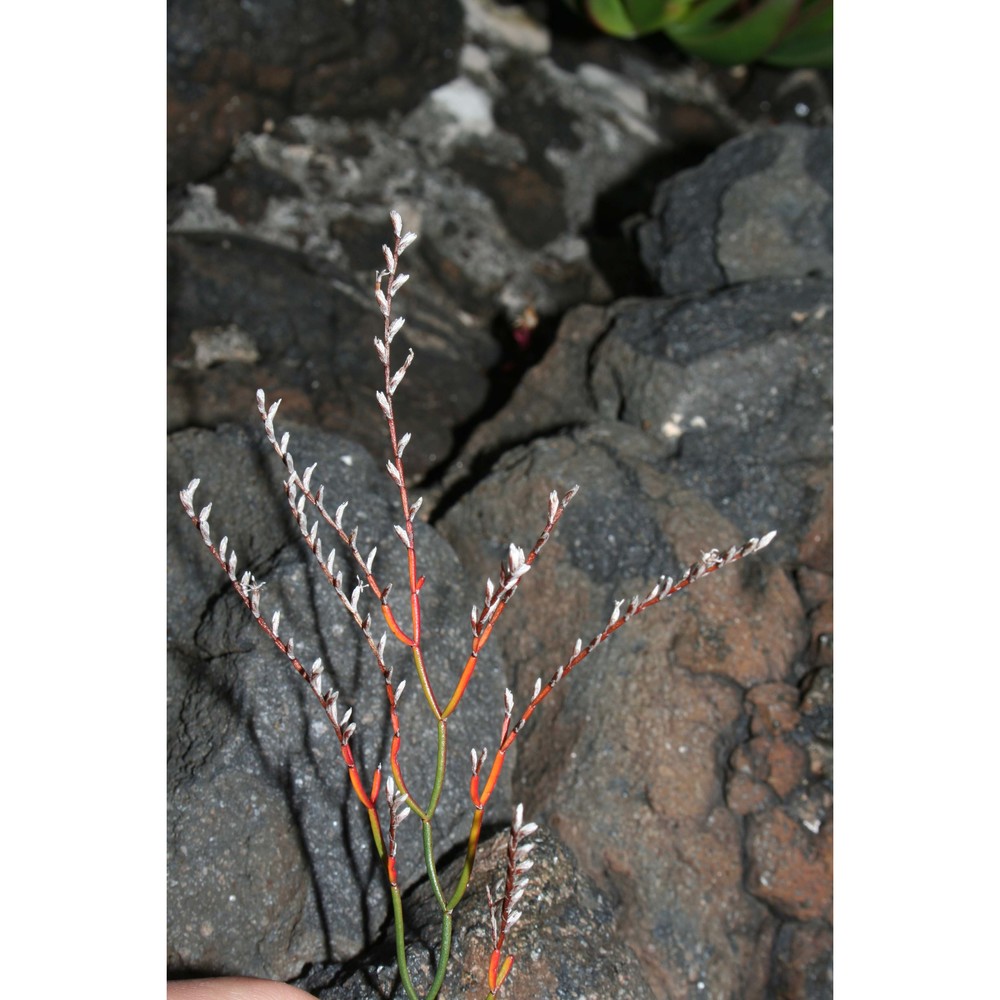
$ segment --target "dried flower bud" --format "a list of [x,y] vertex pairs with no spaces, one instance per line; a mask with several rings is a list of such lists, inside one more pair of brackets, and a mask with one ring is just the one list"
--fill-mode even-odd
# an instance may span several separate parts
[[187,487],[181,490],[179,494],[180,499],[185,510],[190,517],[194,517],[193,504],[193,500],[194,494],[200,483],[199,479],[196,478],[191,480]]
[[523,822],[523,803],[518,803],[515,808],[512,823],[512,832],[517,833],[520,829]]

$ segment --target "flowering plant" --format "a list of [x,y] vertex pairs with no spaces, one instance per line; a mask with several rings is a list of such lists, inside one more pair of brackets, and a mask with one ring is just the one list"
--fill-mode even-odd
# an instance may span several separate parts
[[[407,588],[399,603],[375,573],[376,548],[363,555],[358,543],[358,527],[345,527],[346,500],[330,510],[321,485],[314,487],[315,463],[299,472],[289,448],[289,434],[276,431],[274,422],[281,400],[269,403],[259,389],[256,404],[266,436],[285,468],[284,490],[293,519],[343,608],[358,629],[383,679],[392,733],[385,776],[381,762],[370,776],[362,775],[350,741],[357,728],[350,706],[341,712],[338,691],[328,686],[322,657],[307,665],[290,634],[282,629],[279,611],[266,618],[260,603],[264,584],[249,571],[239,572],[237,556],[225,536],[216,545],[210,531],[211,503],[197,510],[193,498],[201,480],[194,479],[179,493],[184,509],[250,614],[311,690],[330,723],[355,794],[368,816],[373,840],[391,895],[399,976],[407,997],[421,998],[407,968],[404,915],[396,857],[400,825],[412,814],[420,823],[426,876],[441,914],[441,934],[434,979],[421,995],[431,1000],[441,991],[451,950],[453,912],[465,893],[474,867],[486,810],[509,752],[530,717],[554,689],[599,645],[632,619],[698,580],[768,545],[775,532],[723,551],[712,548],[675,580],[662,576],[643,599],[617,600],[604,627],[585,644],[581,638],[547,681],[537,678],[530,699],[515,717],[515,695],[507,688],[492,762],[486,748],[472,749],[469,794],[472,810],[464,864],[455,886],[442,886],[433,842],[433,822],[445,782],[448,758],[448,725],[466,693],[485,643],[579,489],[549,493],[545,526],[528,552],[511,542],[496,583],[486,580],[481,606],[471,608],[469,653],[453,690],[441,692],[426,661],[421,612],[421,577],[413,525],[423,499],[410,500],[403,457],[412,435],[399,432],[393,400],[415,356],[411,350],[400,367],[393,369],[392,344],[405,319],[393,316],[393,299],[409,278],[398,270],[400,257],[417,235],[403,231],[399,213],[391,212],[394,245],[382,247],[385,267],[376,273],[374,295],[383,318],[383,332],[373,342],[383,369],[384,385],[375,395],[388,431],[389,455],[384,467],[398,494],[402,522],[393,528],[407,558]],[[523,821],[523,808],[517,805],[510,830],[504,879],[495,894],[486,892],[493,947],[486,976],[488,1000],[494,999],[509,975],[514,961],[507,939],[517,921],[531,863],[529,838],[537,826]],[[408,652],[437,733],[433,783],[428,799],[420,802],[411,792],[401,754],[403,741],[397,707],[408,678],[396,680],[385,654],[390,634]],[[336,568],[337,548],[324,549],[321,524],[338,538],[353,565],[357,583],[348,591],[342,571]],[[386,627],[376,638],[372,613],[361,609],[361,596],[367,590]]]

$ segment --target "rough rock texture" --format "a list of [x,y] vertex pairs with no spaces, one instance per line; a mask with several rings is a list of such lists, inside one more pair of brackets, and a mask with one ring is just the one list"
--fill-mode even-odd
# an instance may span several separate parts
[[611,328],[593,354],[591,386],[599,414],[637,424],[678,454],[677,468],[686,483],[706,496],[746,533],[758,532],[765,523],[780,530],[779,549],[790,557],[824,501],[817,483],[832,459],[832,287],[825,278],[783,279],[766,278],[716,292],[677,299],[622,303],[614,308]]
[[[415,278],[409,330],[438,375],[433,438],[426,449],[428,467],[439,467],[465,432],[542,353],[559,316],[579,302],[609,302],[614,286],[637,287],[646,283],[637,255],[622,244],[620,223],[646,212],[655,184],[671,169],[688,164],[745,127],[710,77],[683,65],[666,73],[637,47],[623,48],[606,39],[576,52],[564,39],[555,54],[549,32],[516,8],[466,0],[466,24],[450,0],[423,6],[415,27],[403,3],[293,5],[270,10],[176,3],[170,8],[170,149],[178,162],[169,195],[170,299],[168,406],[171,428],[244,421],[258,383],[280,389],[299,419],[370,443],[370,422],[358,412],[355,386],[369,384],[354,363],[358,307],[367,302],[390,205],[422,236],[406,260]],[[197,363],[199,340],[235,326],[245,345],[235,353],[215,352],[213,364]],[[338,80],[327,103],[301,82],[305,74]],[[392,102],[367,74],[382,57],[384,78],[404,97]],[[541,321],[526,343],[511,335],[528,309]],[[403,38],[409,61],[392,61]],[[268,91],[257,79],[285,81]]]
[[432,0],[417,7],[402,0],[360,4],[303,0],[258,4],[172,0],[168,7],[168,177],[170,184],[195,181],[225,164],[240,133],[260,128],[265,120],[305,112],[371,116],[415,104],[426,91],[453,76],[463,31],[459,0]]
[[[808,73],[713,70],[658,49],[540,25],[538,10],[474,0],[408,5],[170,5],[169,369],[168,968],[174,974],[250,973],[299,980],[317,996],[393,996],[385,889],[328,723],[308,691],[252,622],[177,505],[175,491],[199,474],[216,538],[227,532],[244,566],[265,579],[264,610],[279,608],[307,655],[322,655],[361,727],[355,738],[365,768],[386,755],[385,697],[377,674],[297,537],[280,490],[280,465],[255,425],[254,390],[281,397],[299,467],[317,459],[329,496],[343,497],[388,578],[404,581],[375,392],[380,374],[370,341],[380,328],[370,289],[391,206],[421,235],[403,261],[412,277],[399,302],[407,321],[397,343],[417,356],[397,399],[409,473],[427,495],[419,532],[427,634],[437,634],[442,670],[461,664],[468,647],[468,611],[511,540],[530,545],[543,521],[548,489],[583,486],[488,648],[451,733],[451,773],[435,832],[439,857],[460,848],[468,830],[468,747],[495,747],[505,683],[523,706],[533,686],[603,625],[613,606],[715,546],[778,528],[772,547],[643,615],[585,661],[540,708],[519,739],[490,812],[498,825],[518,799],[543,826],[506,997],[823,998],[832,996],[833,679],[831,129],[773,125],[782,117],[829,121],[822,78]],[[459,911],[447,996],[479,996],[488,947],[481,866]],[[401,837],[400,856],[412,918],[413,975],[424,977],[437,930],[412,837]],[[401,703],[407,752],[425,759],[433,743],[415,679]]]
[[[616,898],[655,995],[757,996],[767,980],[775,920],[744,888],[740,819],[725,807],[722,767],[746,731],[742,690],[786,676],[806,640],[799,600],[787,576],[762,559],[698,587],[640,618],[581,665],[522,738],[514,793],[564,838],[588,874]],[[616,599],[646,593],[658,576],[692,562],[707,542],[725,546],[739,539],[739,533],[699,497],[662,469],[656,446],[648,437],[624,425],[596,424],[587,429],[540,440],[504,455],[489,477],[451,509],[440,525],[466,563],[487,565],[493,536],[525,535],[524,511],[542,507],[548,486],[569,487],[571,474],[585,484],[525,585],[525,598],[498,639],[505,659],[516,671],[516,693],[527,698],[537,675],[547,680],[555,666],[568,658],[578,633],[585,643],[600,630]]]
[[694,170],[681,172],[659,188],[652,210],[653,219],[639,228],[638,236],[644,265],[656,279],[663,294],[668,296],[738,284],[764,277],[832,276],[832,128],[812,129],[789,125],[746,136],[727,144]]
[[[169,966],[174,972],[235,973],[290,978],[309,962],[353,955],[375,936],[386,914],[387,898],[364,815],[354,798],[332,729],[319,704],[246,612],[188,522],[171,518],[169,538],[168,772]],[[167,478],[172,489],[201,474],[197,503],[212,501],[213,539],[228,535],[242,570],[249,566],[266,585],[261,603],[267,618],[281,610],[283,635],[293,635],[305,663],[322,655],[331,687],[342,692],[342,711],[352,705],[359,728],[353,744],[369,781],[377,761],[386,759],[390,734],[384,687],[367,650],[298,536],[281,490],[281,464],[260,435],[231,426],[217,431],[184,431],[170,437]],[[405,581],[405,562],[394,534],[385,476],[357,444],[318,432],[292,428],[290,449],[304,467],[318,461],[316,481],[326,484],[328,496],[352,500],[344,520],[359,526],[362,551],[377,543],[376,572],[385,580]],[[468,637],[451,611],[472,589],[452,552],[430,527],[417,525],[422,569],[430,581],[423,592],[428,661],[442,687],[453,684],[468,652]],[[495,655],[486,650],[473,686],[448,731],[463,756],[495,727],[505,683]],[[415,680],[398,708],[405,737],[401,758],[416,794],[427,797],[436,741]],[[472,813],[465,791],[449,784],[438,809],[437,846],[444,852],[465,838]],[[418,839],[400,844],[399,862],[403,884],[411,884],[424,870]],[[490,806],[498,816],[510,815],[509,785],[505,779]],[[401,671],[407,667],[405,650],[389,642],[386,661]],[[350,581],[350,563],[342,552],[338,564]]]
[[[572,855],[553,834],[540,829],[533,837],[531,884],[524,898],[523,916],[509,939],[516,956],[514,969],[502,989],[506,1000],[535,1000],[543,996],[559,1000],[583,996],[628,1000],[653,1000],[655,994],[645,985],[637,958],[622,939],[622,925],[608,897],[578,868]],[[485,993],[485,975],[492,948],[486,902],[486,886],[495,892],[504,872],[507,836],[504,832],[483,845],[465,900],[457,910],[452,955],[442,995],[457,1000],[479,1000]],[[368,1000],[373,996],[403,996],[396,979],[394,957],[382,952],[352,968],[316,967],[295,983],[323,1000]],[[405,901],[409,915],[420,941],[407,948],[409,971],[418,988],[433,980],[432,954],[440,935],[440,918],[426,885],[421,887]],[[453,884],[460,874],[461,858],[443,871],[445,884]]]
[[[256,388],[264,388],[269,398],[283,398],[283,415],[311,427],[347,430],[375,455],[385,450],[384,424],[372,414],[373,394],[382,370],[371,346],[372,339],[358,333],[372,322],[372,295],[333,265],[238,234],[215,233],[170,238],[168,251],[172,291],[167,341],[172,359],[168,397],[168,424],[171,429],[254,419]],[[421,474],[451,451],[453,425],[482,406],[488,391],[486,369],[497,352],[488,332],[464,325],[449,308],[419,289],[427,270],[415,248],[404,258],[413,275],[414,295],[407,300],[407,324],[398,341],[400,362],[410,347],[421,352],[421,364],[413,367],[409,398],[400,398],[399,415],[404,426],[422,439],[423,447],[413,459],[413,474]],[[383,211],[377,224],[366,227],[370,263],[380,263],[379,247],[390,235]]]

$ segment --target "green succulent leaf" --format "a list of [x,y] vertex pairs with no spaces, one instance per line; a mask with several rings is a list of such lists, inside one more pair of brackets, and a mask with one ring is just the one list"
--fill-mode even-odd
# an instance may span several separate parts
[[587,0],[586,9],[591,20],[606,33],[616,37],[625,38],[635,38],[639,35],[621,0]]
[[639,34],[646,34],[661,29],[670,17],[670,7],[677,6],[686,10],[690,5],[690,0],[683,0],[679,3],[671,3],[664,0],[624,0],[624,5],[631,21]]
[[768,63],[783,67],[809,66],[818,67],[828,67],[833,65],[833,10],[832,2],[820,3],[808,8],[794,27],[765,58]]
[[688,2],[683,5],[686,9],[667,19],[664,24],[664,29],[669,31],[674,25],[685,31],[694,31],[707,25],[738,4],[739,0],[696,0],[692,3]]
[[730,65],[748,62],[762,58],[775,46],[802,0],[763,0],[743,17],[719,26],[718,22],[692,28],[687,22],[669,26],[665,30],[673,40],[693,54],[717,63]]
[[822,67],[832,65],[833,0],[756,0],[747,8],[747,0],[563,0],[574,10],[589,17],[594,24],[610,35],[630,39],[661,29],[678,45],[695,55],[713,62],[730,65],[760,60],[785,67],[809,65]]

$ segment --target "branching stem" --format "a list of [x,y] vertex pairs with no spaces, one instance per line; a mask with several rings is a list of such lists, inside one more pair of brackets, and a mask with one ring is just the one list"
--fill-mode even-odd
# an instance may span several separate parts
[[[367,788],[359,772],[350,743],[357,724],[350,721],[352,709],[338,715],[338,692],[323,687],[324,668],[320,658],[307,668],[296,652],[294,638],[280,633],[280,611],[267,621],[260,611],[262,583],[247,572],[237,576],[237,558],[224,537],[216,547],[208,524],[212,504],[196,511],[193,498],[200,481],[195,479],[179,494],[184,509],[254,620],[309,686],[332,724],[354,793],[367,812],[375,850],[384,869],[391,898],[400,981],[409,1000],[421,1000],[407,968],[403,909],[396,862],[397,827],[412,810],[421,822],[424,862],[429,885],[441,912],[441,939],[434,979],[422,1000],[434,1000],[442,988],[450,955],[453,913],[469,886],[481,838],[485,808],[497,785],[509,750],[535,710],[574,668],[628,621],[698,580],[767,546],[774,532],[721,553],[714,548],[689,567],[677,582],[662,576],[644,600],[617,601],[606,626],[585,645],[578,639],[572,653],[544,685],[537,679],[531,698],[514,725],[514,695],[507,689],[497,748],[485,780],[481,780],[487,752],[472,751],[472,774],[469,790],[473,811],[463,868],[449,898],[440,880],[434,852],[432,821],[441,800],[447,767],[448,723],[468,689],[480,655],[495,626],[578,490],[575,486],[562,496],[550,492],[545,526],[527,555],[511,543],[496,586],[487,580],[481,609],[471,609],[472,646],[456,685],[443,710],[436,696],[422,648],[421,593],[425,580],[418,572],[414,520],[423,498],[410,505],[403,455],[411,434],[399,436],[393,399],[413,360],[412,349],[400,369],[392,370],[391,344],[405,320],[392,317],[392,300],[409,276],[398,272],[399,257],[416,237],[403,232],[399,213],[392,212],[394,247],[383,246],[386,268],[375,273],[375,296],[384,319],[383,337],[374,340],[383,369],[383,389],[375,394],[389,430],[390,457],[385,467],[398,492],[403,524],[394,526],[397,538],[406,547],[410,618],[409,632],[402,626],[389,601],[391,585],[380,586],[373,571],[376,548],[363,556],[357,544],[358,528],[344,529],[345,501],[331,515],[324,502],[322,485],[312,490],[313,465],[300,474],[289,450],[289,434],[277,437],[273,421],[281,400],[267,404],[263,390],[257,390],[257,406],[268,440],[283,463],[287,474],[284,489],[293,518],[339,600],[360,631],[383,676],[392,732],[385,785],[380,762]],[[393,669],[384,658],[386,634],[374,638],[371,615],[362,615],[357,603],[366,588],[375,596],[389,632],[410,651],[424,697],[436,724],[436,747],[433,784],[425,807],[410,794],[399,759],[402,744],[397,704],[407,680],[393,684]],[[488,893],[493,936],[487,1000],[494,1000],[513,964],[513,955],[503,953],[507,933],[521,915],[515,907],[525,888],[531,845],[521,842],[535,830],[535,824],[523,824],[519,805],[511,827],[506,879],[497,901]],[[320,520],[334,531],[357,567],[357,583],[348,595],[341,572],[334,569],[335,551],[325,557],[319,532]],[[379,793],[384,790],[388,818],[380,818]],[[320,516],[310,524],[307,505]]]

